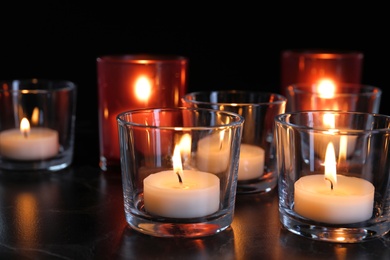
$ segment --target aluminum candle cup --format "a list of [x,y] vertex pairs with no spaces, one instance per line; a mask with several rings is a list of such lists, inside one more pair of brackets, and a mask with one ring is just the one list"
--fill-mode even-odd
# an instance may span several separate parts
[[[304,111],[300,112],[282,114],[276,117],[276,139],[279,180],[278,184],[280,221],[286,229],[298,235],[317,240],[340,243],[355,243],[369,240],[383,236],[390,230],[390,195],[389,191],[390,153],[389,143],[390,139],[390,116],[369,113],[330,111]],[[335,127],[331,129],[324,124],[324,117],[334,117]],[[318,152],[318,141],[324,152]]]
[[[242,138],[239,167],[237,193],[240,194],[260,192],[268,192],[274,189],[277,184],[277,175],[275,169],[276,163],[275,158],[274,133],[274,116],[285,112],[286,97],[273,93],[243,91],[231,90],[225,91],[195,92],[186,94],[182,99],[183,105],[188,107],[217,109],[217,110],[234,112],[243,116],[245,120]],[[218,163],[225,157],[214,158],[207,156],[207,161],[201,167],[208,171],[216,171],[213,166],[219,166]]]
[[186,93],[187,87],[187,70],[188,62],[185,57],[175,56],[151,55],[120,55],[116,56],[105,56],[97,58],[98,94],[99,138],[100,142],[100,168],[105,171],[118,168],[119,170],[120,162],[120,153],[117,129],[116,116],[120,113],[124,111],[140,108],[155,107],[177,107],[180,103],[180,97]]
[[293,84],[288,86],[286,95],[287,99],[287,112],[293,112],[307,110],[338,110],[358,112],[377,113],[379,112],[382,91],[380,88],[373,86],[360,84],[338,83],[323,81],[318,84]]
[[300,83],[315,84],[324,79],[329,79],[337,83],[344,82],[359,84],[361,83],[363,62],[364,57],[363,53],[354,51],[321,50],[316,50],[284,50],[281,54],[281,94],[286,96],[286,88],[288,85]]
[[73,159],[74,141],[74,131],[76,115],[76,88],[75,84],[69,81],[61,81],[38,79],[31,79],[29,80],[20,80],[2,81],[0,89],[0,168],[10,170],[43,170],[56,171],[65,168],[71,164]]
[[[155,108],[134,110],[123,112],[117,117],[121,155],[121,164],[125,215],[128,223],[133,229],[146,234],[159,237],[201,237],[215,234],[228,228],[232,222],[234,211],[240,143],[244,118],[237,114],[222,111],[203,109],[179,108]],[[202,168],[205,157],[222,158],[214,162],[218,167],[218,172],[212,172]]]

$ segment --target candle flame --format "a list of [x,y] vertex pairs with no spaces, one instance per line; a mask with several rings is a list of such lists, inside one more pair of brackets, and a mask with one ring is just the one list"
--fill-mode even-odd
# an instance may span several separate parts
[[337,179],[336,160],[335,151],[334,146],[332,142],[329,142],[329,143],[326,150],[324,165],[325,167],[325,179],[330,181],[332,187],[337,184]]
[[150,82],[147,77],[142,76],[140,77],[139,77],[135,84],[135,93],[137,98],[142,101],[148,101],[149,97],[150,99],[151,91],[151,86]]
[[320,97],[323,98],[329,99],[334,97],[336,89],[336,87],[333,81],[329,79],[321,79],[323,80],[319,81],[317,88],[317,92],[318,92]]
[[30,129],[30,124],[27,118],[23,118],[20,123],[20,130],[22,134],[26,137],[29,135]]
[[183,174],[183,170],[181,158],[180,144],[178,144],[177,146],[176,144],[174,151],[172,159],[174,172],[178,175],[179,181],[181,184],[182,182],[182,180],[181,175]]
[[333,114],[329,113],[325,113],[323,116],[323,120],[324,126],[328,127],[332,129],[336,128],[335,127],[335,116]]
[[191,135],[187,133],[182,136],[180,140],[180,151],[184,157],[187,157],[191,152],[191,141],[192,143]]
[[33,110],[31,120],[33,125],[38,125],[39,122],[40,112],[38,108],[39,107],[35,107]]
[[224,131],[221,131],[220,134],[219,138],[220,136],[220,149],[221,151],[223,147],[223,143],[225,132]]
[[339,163],[345,160],[346,160],[347,154],[347,149],[348,145],[347,136],[341,136],[340,138],[339,155]]

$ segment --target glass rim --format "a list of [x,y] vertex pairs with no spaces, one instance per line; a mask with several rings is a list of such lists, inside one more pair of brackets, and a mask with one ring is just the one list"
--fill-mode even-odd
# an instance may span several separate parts
[[105,55],[97,57],[97,63],[113,63],[136,64],[144,64],[175,63],[184,63],[184,64],[188,62],[188,58],[184,56],[178,55],[152,54],[114,54],[112,55]]
[[293,57],[297,59],[297,58],[302,57],[311,59],[332,60],[345,60],[350,59],[357,60],[361,60],[365,57],[364,56],[363,52],[359,51],[349,50],[324,49],[323,49],[290,49],[286,50],[282,50],[282,57],[286,58],[289,57]]
[[[167,130],[183,131],[190,130],[202,130],[219,129],[233,128],[237,127],[242,126],[245,120],[244,117],[234,112],[218,110],[214,109],[202,108],[174,107],[167,107],[165,108],[143,108],[124,111],[120,113],[116,116],[117,123],[126,126],[130,126],[134,127],[154,129]],[[155,112],[159,112],[167,112],[171,111],[176,112],[185,111],[189,111],[193,112],[200,111],[218,114],[227,116],[232,118],[234,120],[227,124],[218,124],[211,126],[206,125],[202,126],[186,126],[176,125],[164,126],[143,124],[137,123],[123,119],[126,115],[135,114],[141,114]]]
[[[216,90],[214,91],[200,91],[192,92],[185,94],[181,99],[186,102],[195,104],[212,105],[237,106],[260,106],[274,104],[287,104],[287,98],[281,94],[270,92],[255,91],[235,90]],[[277,98],[272,101],[254,102],[214,102],[192,99],[188,99],[188,97],[199,95],[204,95],[204,94],[209,96],[213,94],[217,94],[219,93],[226,94],[230,94],[244,95],[248,94],[253,95],[273,96]]]
[[[345,96],[362,96],[366,95],[370,96],[372,95],[381,96],[382,92],[381,88],[372,85],[353,83],[337,83],[336,82],[337,86],[336,90],[340,92],[334,92],[334,97]],[[295,83],[296,84],[291,84],[287,86],[287,94],[291,91],[297,94],[309,94],[313,96],[319,96],[320,93],[311,90],[318,84]],[[354,89],[360,92],[353,92]],[[359,91],[363,90],[363,92]]]
[[390,115],[381,114],[377,113],[359,112],[353,111],[331,110],[307,110],[303,111],[299,111],[283,113],[278,115],[274,118],[276,123],[302,131],[307,130],[315,132],[320,132],[329,131],[330,127],[325,127],[311,126],[300,124],[292,123],[286,120],[287,118],[301,114],[303,115],[323,114],[341,114],[349,116],[370,117],[373,119],[383,119],[387,120],[388,124],[387,128],[384,127],[367,129],[343,129],[339,132],[336,133],[340,135],[346,134],[350,135],[353,134],[378,133],[390,133]]
[[77,88],[76,84],[72,81],[66,80],[32,78],[30,79],[20,79],[4,80],[0,80],[1,87],[0,88],[0,93],[13,93],[32,94],[47,93],[65,91],[71,91]]

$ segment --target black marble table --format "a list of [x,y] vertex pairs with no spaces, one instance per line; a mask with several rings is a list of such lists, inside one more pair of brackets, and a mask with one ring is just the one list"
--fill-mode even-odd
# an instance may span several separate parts
[[89,131],[93,127],[87,124],[79,127],[76,136],[75,158],[72,166],[64,170],[52,173],[40,172],[20,172],[0,171],[0,259],[214,259],[285,259],[289,260],[300,259],[377,259],[390,259],[390,235],[372,241],[354,244],[342,244],[319,242],[301,237],[283,229],[279,221],[277,193],[244,195],[237,196],[234,221],[229,229],[213,236],[195,239],[163,238],[153,237],[136,232],[127,226],[124,215],[120,170],[104,172],[99,169],[97,160],[98,152],[97,134]]

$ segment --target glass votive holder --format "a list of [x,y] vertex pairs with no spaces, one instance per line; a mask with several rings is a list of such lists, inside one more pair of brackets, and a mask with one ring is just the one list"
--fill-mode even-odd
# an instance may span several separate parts
[[[249,91],[229,90],[219,90],[221,91],[199,92],[188,93],[182,97],[182,104],[187,107],[204,108],[233,112],[245,117],[241,144],[238,177],[237,194],[243,194],[263,192],[268,192],[275,188],[277,184],[277,174],[275,170],[276,165],[274,135],[274,116],[285,112],[286,100],[284,96],[273,93]],[[210,161],[210,165],[205,164],[204,169],[212,172],[216,170],[209,166],[216,164]]]
[[[281,114],[275,118],[276,128],[275,133],[276,137],[279,180],[278,184],[280,221],[285,228],[295,234],[311,239],[339,243],[353,243],[366,241],[383,236],[390,231],[390,195],[389,191],[390,179],[390,116],[370,113],[334,111],[305,111]],[[325,122],[330,117],[334,122],[334,128],[329,128]]]
[[353,83],[357,84],[361,83],[363,63],[364,56],[362,52],[356,51],[331,50],[311,49],[296,49],[294,50],[285,50],[281,52],[281,94],[286,96],[286,89],[288,85],[300,83],[316,84],[320,81],[326,79],[331,80],[338,83],[341,82]]
[[71,164],[73,160],[75,122],[76,118],[76,86],[73,82],[62,80],[34,79],[23,79],[17,80],[1,81],[0,94],[0,168],[7,170],[43,170],[56,171],[65,168]]
[[286,94],[287,102],[286,112],[292,112],[308,110],[338,110],[358,112],[377,113],[379,112],[382,93],[381,89],[377,87],[368,85],[343,83],[335,84],[332,82],[324,81],[317,84],[293,84],[288,86]]
[[[120,147],[125,216],[130,227],[142,233],[160,237],[199,237],[212,235],[222,231],[229,227],[232,222],[234,212],[237,178],[238,160],[242,127],[244,119],[240,116],[230,112],[202,109],[176,108],[155,108],[126,111],[118,115],[117,119],[119,130]],[[208,172],[198,167],[204,164],[210,159],[219,168],[218,172]]]
[[99,140],[100,157],[99,166],[103,171],[120,168],[120,153],[116,117],[120,112],[139,108],[162,107],[176,107],[180,105],[180,97],[186,93],[187,87],[187,73],[188,61],[185,57],[169,55],[127,54],[129,55],[108,55],[97,58],[98,96]]

